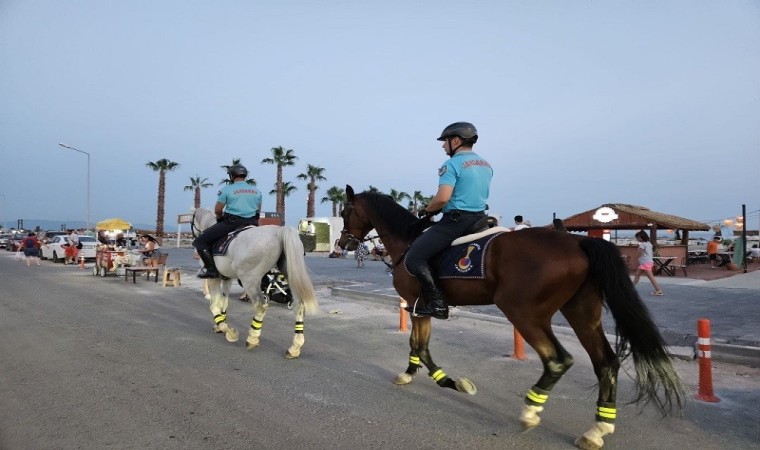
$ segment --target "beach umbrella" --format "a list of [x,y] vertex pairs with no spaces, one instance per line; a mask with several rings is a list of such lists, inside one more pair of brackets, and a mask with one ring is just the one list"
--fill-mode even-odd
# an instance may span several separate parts
[[123,230],[127,230],[131,228],[131,224],[123,219],[119,218],[113,218],[107,219],[96,223],[95,231],[104,230],[114,230],[118,229]]

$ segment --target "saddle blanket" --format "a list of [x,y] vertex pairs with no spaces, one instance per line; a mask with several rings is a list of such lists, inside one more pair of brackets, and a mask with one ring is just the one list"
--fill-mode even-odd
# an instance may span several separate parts
[[237,229],[229,233],[214,243],[212,247],[212,255],[217,256],[225,256],[230,244],[235,237],[242,232],[250,228],[254,227],[254,225],[248,225]]
[[490,242],[496,237],[504,232],[487,235],[476,240],[466,243],[450,247],[435,258],[431,265],[439,279],[456,278],[461,279],[472,278],[481,279],[485,277],[485,258]]

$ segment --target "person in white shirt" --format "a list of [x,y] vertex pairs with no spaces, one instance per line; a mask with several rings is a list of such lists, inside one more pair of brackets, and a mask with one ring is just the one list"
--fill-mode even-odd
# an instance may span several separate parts
[[523,222],[523,216],[519,215],[514,216],[515,225],[512,229],[513,231],[517,231],[522,229],[529,228],[529,225]]
[[68,246],[65,250],[65,264],[76,264],[78,254],[79,236],[75,230],[71,229],[68,234],[67,241]]

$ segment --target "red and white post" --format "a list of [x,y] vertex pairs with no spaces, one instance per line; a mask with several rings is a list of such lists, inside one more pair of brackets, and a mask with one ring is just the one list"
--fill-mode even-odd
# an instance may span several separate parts
[[699,378],[699,388],[698,392],[695,396],[696,399],[708,402],[718,402],[721,400],[713,394],[711,351],[711,338],[710,321],[707,319],[699,319],[697,324],[698,338]]
[[524,346],[524,340],[523,338],[517,329],[513,327],[514,353],[510,356],[515,359],[522,360],[527,359],[525,355]]
[[399,331],[404,332],[408,331],[408,326],[407,311],[404,309],[407,307],[407,303],[404,299],[400,297],[399,310]]

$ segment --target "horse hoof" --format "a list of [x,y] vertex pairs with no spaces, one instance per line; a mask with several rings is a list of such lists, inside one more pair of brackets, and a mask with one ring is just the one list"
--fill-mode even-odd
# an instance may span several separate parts
[[541,420],[540,416],[537,414],[543,411],[543,407],[541,406],[532,405],[524,404],[520,416],[520,422],[522,425],[524,430],[528,430],[538,426]]
[[237,342],[238,338],[238,333],[235,329],[230,329],[225,333],[225,337],[227,341],[233,343],[233,342]]
[[254,343],[248,342],[246,344],[246,350],[252,350],[256,348],[260,345],[259,342]]
[[537,416],[535,420],[531,420],[521,419],[521,424],[524,432],[532,429],[536,427],[540,424],[540,418],[539,419]]
[[601,443],[596,443],[589,439],[584,436],[580,436],[574,443],[577,448],[584,450],[596,450],[601,449],[603,445],[603,442],[600,438]]
[[287,359],[295,359],[299,357],[301,352],[294,354],[289,351],[287,351],[284,356]]
[[466,378],[460,378],[454,382],[457,390],[457,391],[466,393],[470,395],[474,395],[477,393],[477,389],[475,385],[471,381]]
[[409,374],[405,372],[400,374],[395,378],[394,383],[394,384],[399,385],[405,385],[411,383],[413,379],[412,375]]

